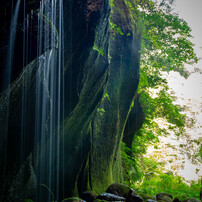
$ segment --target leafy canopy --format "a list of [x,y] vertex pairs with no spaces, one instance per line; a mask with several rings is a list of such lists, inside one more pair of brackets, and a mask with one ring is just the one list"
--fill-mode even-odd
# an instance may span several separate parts
[[[166,177],[168,176],[162,173],[162,166],[152,160],[146,159],[143,155],[146,151],[148,145],[158,142],[158,137],[161,135],[167,135],[171,131],[178,135],[182,135],[184,131],[186,116],[182,114],[182,108],[174,104],[175,98],[169,89],[165,75],[171,71],[179,72],[180,75],[186,78],[190,75],[185,68],[185,64],[192,64],[197,62],[198,60],[194,51],[194,44],[190,41],[191,35],[191,30],[187,23],[176,14],[171,11],[173,0],[168,1],[163,0],[158,3],[150,0],[136,0],[134,5],[134,1],[125,0],[126,4],[130,10],[131,15],[136,16],[132,18],[136,28],[140,30],[140,35],[142,36],[141,51],[140,78],[138,89],[138,93],[140,96],[140,102],[145,115],[145,120],[141,129],[135,134],[132,149],[132,156],[128,155],[130,152],[123,143],[122,146],[122,151],[123,165],[126,176],[125,178],[126,182],[130,184],[135,180],[142,180],[143,184],[150,180],[157,188],[163,178],[167,184],[170,180],[174,183],[179,183],[179,179],[172,176]],[[158,118],[164,121],[166,127],[161,127],[158,122]],[[188,189],[183,182],[178,186],[184,187],[185,192]],[[155,173],[162,174],[157,178],[155,180]],[[147,180],[145,176],[151,176]],[[145,185],[146,186],[150,186],[149,184]]]

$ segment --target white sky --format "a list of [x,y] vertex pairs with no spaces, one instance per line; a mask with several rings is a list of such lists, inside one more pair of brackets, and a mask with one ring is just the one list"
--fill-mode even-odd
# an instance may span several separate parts
[[[191,110],[191,111],[196,113],[195,117],[197,120],[195,127],[190,130],[189,129],[189,133],[194,140],[194,136],[197,138],[201,137],[202,131],[201,127],[202,125],[202,115],[201,117],[202,111],[202,73],[198,72],[192,73],[188,79],[185,79],[179,76],[179,74],[173,72],[169,74],[169,86],[175,91],[176,95],[179,98],[177,103],[188,106]],[[197,56],[202,58],[202,4],[202,0],[175,0],[175,10],[179,15],[179,17],[187,21],[192,30],[191,34],[195,37],[191,40],[195,45],[195,49]],[[181,175],[188,179],[197,179],[195,171],[195,166],[188,161],[185,162],[185,168],[181,171]],[[202,72],[202,60],[200,60],[199,63],[191,67],[192,68],[188,67],[192,72],[195,67],[199,68]],[[202,175],[201,171],[199,175]]]
[[[179,14],[179,16],[187,21],[192,30],[192,34],[194,37],[193,41],[196,45],[197,51],[200,57],[201,56],[202,58],[202,10],[202,0],[175,0],[176,10]],[[201,47],[200,50],[200,52],[198,52],[199,47]]]
[[[179,13],[179,17],[183,18],[186,22],[187,21],[192,30],[192,34],[194,38],[192,40],[195,45],[195,50],[197,54],[197,56],[202,58],[202,11],[201,13],[202,5],[202,0],[175,0],[176,10],[177,13]],[[187,80],[178,77],[177,79],[172,78],[174,75],[171,74],[170,83],[173,88],[176,89],[177,93],[184,94],[184,97],[187,98],[193,99],[197,99],[197,101],[202,102],[202,74],[198,73],[191,74],[191,75]],[[202,71],[202,60],[200,60],[197,64],[193,65],[198,68]],[[176,72],[175,75],[177,75]]]

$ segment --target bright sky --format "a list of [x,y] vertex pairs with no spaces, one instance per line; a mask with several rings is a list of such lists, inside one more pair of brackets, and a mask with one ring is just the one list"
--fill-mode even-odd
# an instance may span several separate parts
[[[193,41],[196,45],[197,50],[198,54],[202,57],[202,11],[201,13],[202,5],[202,0],[175,0],[176,10],[179,14],[179,16],[187,21],[192,30],[192,34],[194,37]],[[201,47],[200,50],[200,52],[198,52],[199,47]]]
[[[194,38],[192,40],[195,45],[195,50],[197,54],[197,56],[202,58],[202,11],[201,13],[202,5],[202,0],[175,0],[176,10],[180,17],[187,21],[192,30],[192,34]],[[177,89],[177,85],[180,91],[181,95],[183,93],[185,98],[196,99],[198,99],[198,101],[202,102],[202,74],[198,73],[191,74],[191,76],[186,80],[182,79],[184,78],[179,78],[175,81],[171,79],[174,86],[172,87]],[[202,59],[201,59],[198,64],[194,65],[194,66],[198,68],[202,71]],[[181,82],[182,83],[181,87],[177,84]]]
[[[169,84],[175,91],[178,98],[178,102],[183,105],[187,105],[194,113],[195,111],[197,121],[195,127],[188,131],[187,132],[192,136],[193,140],[195,135],[196,138],[202,137],[202,128],[201,130],[202,123],[202,65],[202,59],[197,64],[193,66],[201,69],[201,73],[199,72],[192,73],[188,79],[185,79],[179,76],[179,74],[174,72],[169,74]],[[202,0],[175,0],[176,10],[175,10],[179,15],[179,17],[187,21],[192,30],[193,37],[192,41],[195,45],[195,49],[197,56],[202,58],[202,13],[201,11],[202,7]],[[186,159],[185,168],[181,171],[181,175],[187,179],[197,179],[195,172],[196,167]],[[195,68],[191,67],[191,71]],[[199,175],[202,175],[201,170]]]

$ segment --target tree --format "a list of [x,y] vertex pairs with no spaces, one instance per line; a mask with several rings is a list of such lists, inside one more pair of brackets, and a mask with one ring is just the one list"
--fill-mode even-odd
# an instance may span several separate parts
[[[194,52],[194,44],[190,42],[191,34],[190,35],[191,30],[187,23],[176,14],[172,12],[172,5],[173,1],[162,1],[158,4],[148,0],[137,1],[137,6],[138,18],[142,19],[141,24],[137,25],[141,27],[141,32],[142,38],[140,74],[140,79],[138,89],[138,93],[140,96],[140,102],[145,115],[145,120],[141,129],[136,132],[134,137],[132,151],[135,156],[131,157],[136,163],[136,175],[138,172],[141,179],[142,173],[137,171],[141,165],[142,154],[146,152],[147,146],[158,141],[158,136],[163,135],[167,135],[171,130],[178,136],[182,134],[183,135],[186,117],[182,113],[182,108],[174,104],[175,98],[169,88],[165,77],[165,73],[169,73],[171,71],[179,72],[181,76],[187,78],[189,74],[185,67],[185,64],[191,64],[197,62],[198,60]],[[158,120],[161,119],[164,123],[164,127],[160,127]]]

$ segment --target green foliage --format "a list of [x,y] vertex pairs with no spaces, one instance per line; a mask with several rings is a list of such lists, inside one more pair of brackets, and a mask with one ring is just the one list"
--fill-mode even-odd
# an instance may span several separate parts
[[108,92],[107,94],[107,90],[104,94],[104,95],[102,99],[103,100],[108,99],[106,100],[110,101],[110,98]]
[[124,179],[124,183],[130,186],[131,186],[134,181],[138,179],[137,177],[139,176],[137,172],[138,170],[136,166],[137,166],[136,162],[133,155],[131,155],[131,149],[127,147],[126,146],[124,142],[121,142],[121,153],[122,163]]
[[97,108],[97,111],[102,117],[105,112],[104,108]]
[[[198,182],[191,182],[190,186],[185,183],[184,179],[178,176],[175,176],[171,173],[163,173],[164,169],[164,165],[161,163],[155,162],[153,159],[145,157],[141,157],[140,153],[137,157],[137,153],[131,153],[130,149],[126,147],[124,143],[122,143],[122,150],[121,150],[123,170],[124,170],[125,183],[130,186],[135,190],[136,190],[138,194],[146,194],[150,196],[153,196],[157,194],[162,192],[171,194],[175,197],[181,198],[183,196],[187,198],[193,197],[199,199],[201,184],[201,180],[198,180]],[[143,151],[139,147],[139,151]]]
[[109,6],[112,7],[114,6],[113,0],[109,0]]
[[124,33],[122,32],[120,27],[119,27],[115,24],[110,21],[110,25],[111,29],[115,31],[117,33],[121,35],[124,35]]
[[93,49],[94,50],[98,51],[99,54],[103,56],[104,54],[104,53],[103,49],[99,48],[98,46],[94,44]]
[[[145,116],[145,121],[142,128],[137,133],[134,139],[134,152],[141,153],[145,153],[148,145],[157,141],[159,135],[167,135],[171,130],[175,132],[176,135],[180,135],[184,133],[185,119],[185,115],[181,113],[182,109],[178,106],[174,104],[175,98],[170,92],[164,72],[175,71],[179,72],[183,76],[187,78],[188,74],[183,65],[196,62],[198,60],[194,52],[193,45],[189,40],[191,30],[186,22],[180,18],[175,14],[170,13],[171,5],[164,2],[159,6],[151,1],[145,0],[143,5],[143,1],[137,1],[138,7],[139,8],[138,13],[144,20],[144,27],[142,35],[142,47],[141,54],[140,75],[140,79],[138,89],[138,94],[140,94],[140,100]],[[167,126],[163,128],[158,125],[157,121],[154,120],[158,118],[162,118]],[[140,138],[141,135],[147,138]],[[136,149],[140,147],[142,149]]]
[[153,175],[148,179],[143,181],[142,183],[138,183],[134,184],[134,188],[139,192],[139,194],[155,195],[162,192],[172,194],[174,198],[175,197],[181,198],[182,196],[188,198],[192,197],[195,198],[199,199],[200,190],[201,186],[201,181],[196,182],[192,182],[190,186],[186,184],[182,178],[178,176],[175,176],[171,173],[166,174],[164,173],[158,173],[160,174]]
[[[167,174],[163,173],[163,164],[158,163],[151,159],[144,157],[148,146],[159,141],[158,137],[162,135],[168,135],[170,131],[174,132],[178,136],[184,134],[185,120],[185,115],[181,112],[182,108],[174,104],[175,98],[169,89],[165,75],[171,71],[179,72],[180,75],[186,78],[189,76],[189,72],[185,69],[185,64],[192,64],[198,61],[193,48],[194,44],[190,42],[191,34],[191,30],[186,22],[175,14],[171,14],[172,5],[172,0],[168,3],[162,1],[159,5],[149,0],[136,0],[135,3],[128,0],[124,0],[125,3],[129,9],[131,18],[136,28],[140,30],[142,38],[141,48],[140,77],[138,91],[140,98],[140,102],[145,115],[145,120],[141,129],[135,134],[131,151],[122,143],[122,158],[125,177],[125,183],[133,187],[141,193],[155,195],[160,192],[167,192],[173,194],[173,196],[182,196],[199,198],[200,188],[200,182],[193,183],[189,186],[179,177],[172,174]],[[163,120],[164,126],[159,125],[157,119]],[[202,149],[198,152],[201,153]]]

